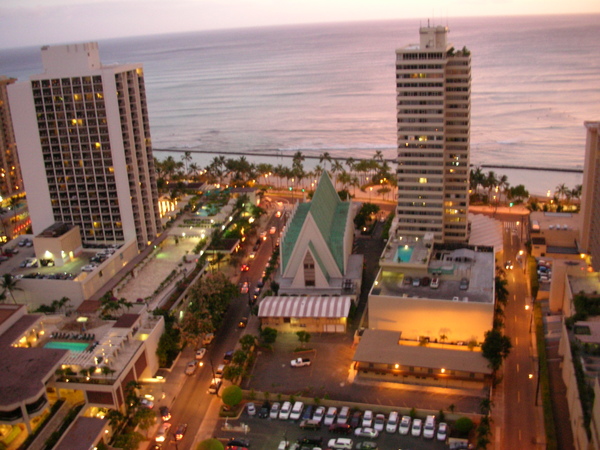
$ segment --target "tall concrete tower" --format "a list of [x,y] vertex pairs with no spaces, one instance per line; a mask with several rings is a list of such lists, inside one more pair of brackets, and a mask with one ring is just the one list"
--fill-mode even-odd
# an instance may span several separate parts
[[56,221],[80,226],[83,244],[109,244],[137,240],[138,248],[142,249],[160,233],[160,221],[157,191],[142,66],[137,64],[102,65],[97,43],[45,47],[41,49],[44,72],[30,77],[30,81],[18,82],[9,87],[9,97],[34,234],[38,234]]
[[457,51],[447,40],[448,28],[443,26],[420,28],[420,43],[406,46],[396,50],[397,124],[398,163],[397,174],[398,178],[397,235],[422,237],[425,233],[433,233],[435,242],[467,242],[469,231],[467,218],[469,198],[470,99],[471,71],[470,52],[465,48]]
[[581,209],[582,220],[581,233],[581,245],[582,249],[590,254],[594,271],[600,272],[600,122],[591,122],[586,121],[584,124],[586,128],[586,139],[584,173],[582,188]]
[[4,198],[23,193],[23,185],[17,151],[16,141],[13,128],[11,113],[9,106],[7,88],[11,84],[15,83],[17,79],[0,76],[0,195]]

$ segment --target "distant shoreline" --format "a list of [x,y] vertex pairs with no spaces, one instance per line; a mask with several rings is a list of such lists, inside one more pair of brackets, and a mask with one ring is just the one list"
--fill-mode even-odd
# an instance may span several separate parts
[[[294,154],[289,151],[277,150],[253,152],[251,153],[240,151],[231,151],[223,152],[210,150],[192,149],[162,149],[154,148],[153,151],[162,152],[185,153],[185,152],[205,154],[232,155],[259,157],[272,157],[293,158]],[[583,169],[559,168],[524,166],[489,164],[482,164],[478,165],[471,165],[471,167],[479,167],[487,169],[501,169],[520,170],[543,171],[571,173],[583,174]],[[304,159],[321,159],[321,155],[307,154],[303,154]],[[349,158],[343,157],[335,156],[330,154],[330,159],[335,160],[344,161]],[[383,159],[390,163],[395,163],[396,159]],[[356,160],[371,158],[354,158]],[[310,151],[315,151],[311,149]]]

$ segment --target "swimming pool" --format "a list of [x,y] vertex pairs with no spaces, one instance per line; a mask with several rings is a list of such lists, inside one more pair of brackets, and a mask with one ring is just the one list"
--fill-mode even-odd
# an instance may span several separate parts
[[86,350],[90,344],[89,343],[79,342],[52,341],[46,343],[43,347],[53,349],[62,349],[69,350],[73,352],[82,352]]
[[397,250],[397,261],[406,263],[410,262],[414,248],[407,245],[404,246],[399,246]]

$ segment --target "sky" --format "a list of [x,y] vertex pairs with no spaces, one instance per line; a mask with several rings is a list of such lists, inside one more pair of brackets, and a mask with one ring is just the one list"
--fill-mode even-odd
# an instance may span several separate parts
[[600,0],[594,0],[341,0],[0,0],[0,48],[7,48],[93,41],[112,38],[202,30],[310,23],[340,22],[371,20],[419,18],[418,19],[487,16],[600,13]]

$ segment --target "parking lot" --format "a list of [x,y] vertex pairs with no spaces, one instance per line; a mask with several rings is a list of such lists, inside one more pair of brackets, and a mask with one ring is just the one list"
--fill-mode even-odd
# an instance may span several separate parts
[[435,439],[424,439],[423,437],[403,436],[397,432],[392,434],[384,431],[376,438],[360,438],[352,435],[342,436],[328,432],[326,426],[322,427],[320,431],[301,430],[299,426],[299,421],[283,420],[266,418],[262,419],[255,416],[251,417],[244,411],[238,420],[228,420],[228,424],[239,428],[243,424],[248,426],[247,432],[240,431],[236,432],[219,430],[214,431],[219,439],[240,438],[248,439],[252,448],[269,449],[277,449],[280,442],[286,438],[291,444],[304,437],[320,437],[323,441],[322,448],[327,448],[328,441],[337,437],[347,437],[353,440],[354,444],[366,441],[373,441],[378,444],[378,448],[383,450],[403,448],[409,448],[413,450],[422,450],[443,449],[447,448],[444,442],[440,442]]
[[[450,405],[462,413],[478,413],[481,397],[472,392],[449,389],[407,385],[389,382],[385,383],[363,382],[356,378],[351,366],[354,349],[351,334],[312,334],[311,339],[305,346],[309,350],[298,353],[293,351],[301,346],[296,335],[291,333],[279,334],[272,350],[261,350],[250,373],[242,385],[244,389],[270,393],[273,401],[278,393],[286,400],[288,395],[299,395],[309,398],[331,399],[351,403],[409,409],[414,407],[418,410],[448,411]],[[290,361],[297,357],[307,357],[311,359],[311,365],[307,367],[290,368]]]

